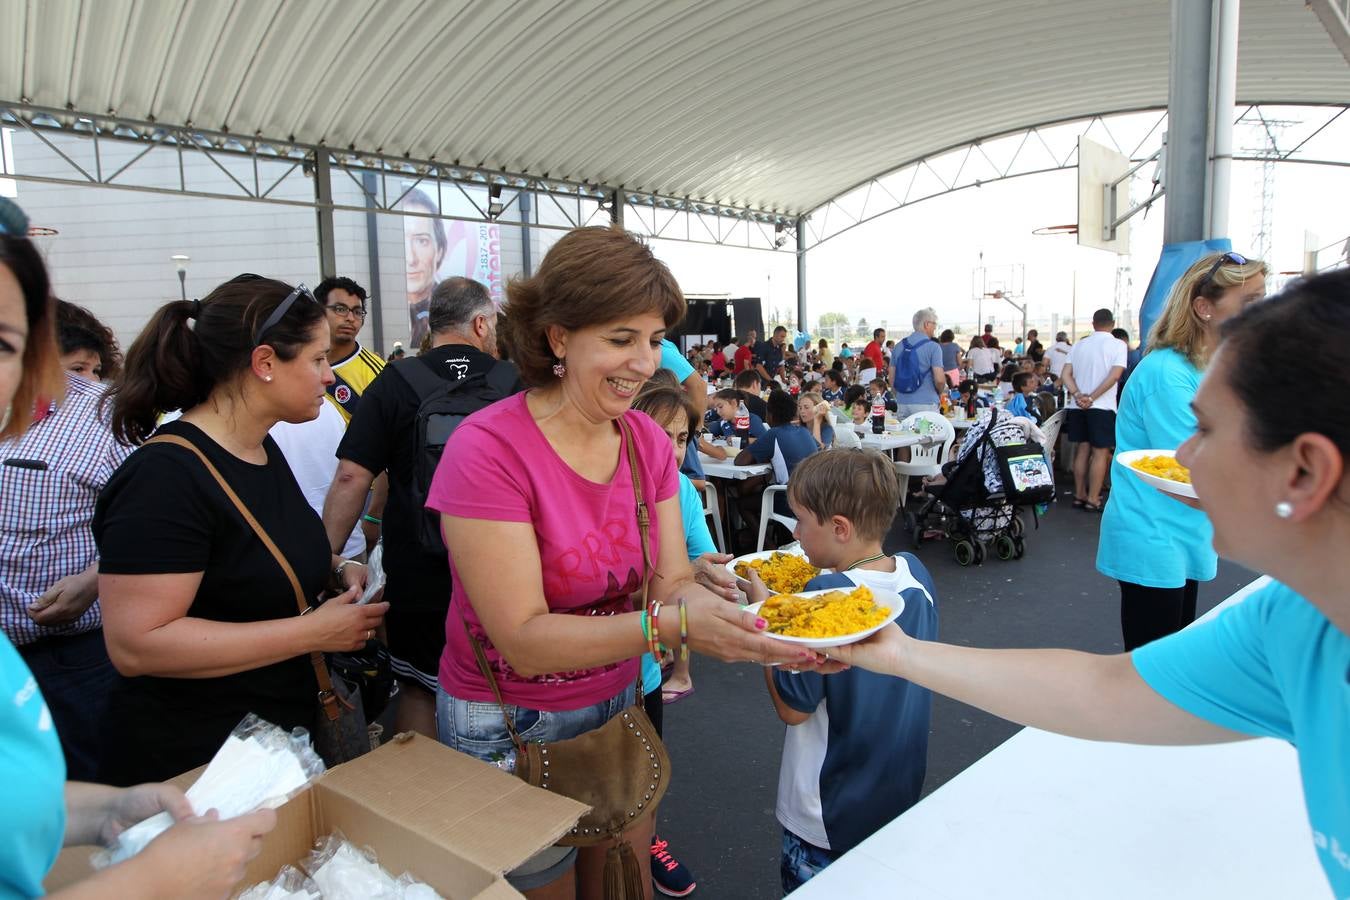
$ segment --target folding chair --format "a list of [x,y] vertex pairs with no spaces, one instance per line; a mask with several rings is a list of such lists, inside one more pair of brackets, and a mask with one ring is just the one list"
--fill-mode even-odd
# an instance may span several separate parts
[[715,544],[719,553],[726,553],[726,543],[717,490],[713,482],[709,481],[704,485],[703,493],[705,516],[711,518]]
[[790,532],[794,532],[798,521],[794,518],[774,511],[774,499],[777,494],[786,494],[786,485],[777,484],[767,486],[762,495],[756,552],[764,551],[769,521],[776,521],[788,528]]

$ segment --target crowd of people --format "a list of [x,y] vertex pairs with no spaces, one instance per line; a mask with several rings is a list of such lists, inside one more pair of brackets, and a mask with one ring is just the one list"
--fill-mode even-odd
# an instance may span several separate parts
[[[352,278],[326,278],[315,289],[242,273],[199,299],[164,304],[126,352],[89,311],[57,300],[19,210],[5,201],[0,228],[0,399],[4,404],[0,539],[0,681],[13,701],[0,716],[0,766],[13,790],[0,881],[5,896],[36,897],[61,845],[107,842],[138,819],[166,810],[178,823],[139,855],[64,891],[63,896],[227,897],[276,821],[269,809],[226,821],[196,815],[168,779],[204,763],[248,712],[288,729],[311,726],[322,713],[316,659],[386,651],[395,687],[368,701],[394,703],[394,724],[508,770],[523,741],[562,742],[639,713],[661,734],[664,706],[692,692],[690,653],[765,666],[765,699],[787,726],[778,792],[783,891],[792,891],[917,801],[925,774],[932,690],[1042,728],[1098,739],[1191,744],[1273,734],[1298,745],[1315,845],[1338,893],[1349,885],[1333,849],[1350,830],[1342,748],[1350,729],[1343,679],[1350,662],[1350,613],[1343,596],[1350,411],[1340,382],[1314,403],[1284,361],[1297,351],[1331,355],[1350,329],[1350,278],[1343,272],[1310,279],[1264,301],[1264,264],[1231,253],[1204,257],[1179,280],[1136,366],[1105,310],[1086,339],[1043,346],[1034,330],[1005,350],[991,333],[962,346],[926,307],[898,341],[877,328],[862,349],[790,339],[786,328],[680,352],[668,338],[686,301],[671,273],[640,240],[616,228],[578,228],[555,243],[532,276],[511,281],[503,316],[479,282],[444,278],[425,297],[423,352],[387,363],[358,341],[370,296]],[[1119,582],[1125,654],[981,650],[938,643],[939,587],[918,557],[882,547],[903,498],[892,459],[857,446],[856,428],[880,405],[896,414],[975,414],[989,402],[1030,423],[1061,413],[1073,444],[1074,506],[1102,513],[1098,568]],[[769,638],[766,621],[736,601],[768,596],[757,576],[738,587],[706,526],[700,453],[740,465],[767,464],[802,554],[823,571],[807,588],[868,587],[906,598],[901,619],[866,642],[819,652]],[[549,847],[507,874],[529,898],[604,897],[616,846],[651,851],[639,894],[689,895],[697,886],[649,807],[632,811],[624,833],[591,845]],[[1219,552],[1279,579],[1238,607],[1192,629],[1198,584],[1213,578]],[[1177,448],[1200,498],[1189,505],[1111,470],[1114,449]],[[359,604],[377,548],[387,580],[381,597]],[[759,502],[745,486],[740,511],[752,518]]]

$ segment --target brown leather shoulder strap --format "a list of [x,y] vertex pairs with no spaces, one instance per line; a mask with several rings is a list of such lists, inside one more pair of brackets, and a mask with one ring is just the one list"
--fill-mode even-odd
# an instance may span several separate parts
[[[146,441],[146,445],[154,443],[172,444],[188,450],[196,456],[280,566],[290,583],[296,598],[299,614],[303,615],[311,610],[294,569],[242,500],[200,448],[181,436],[161,434]],[[309,654],[320,689],[320,699],[330,713],[330,718],[336,718],[337,714],[331,680],[321,652],[314,651]]]

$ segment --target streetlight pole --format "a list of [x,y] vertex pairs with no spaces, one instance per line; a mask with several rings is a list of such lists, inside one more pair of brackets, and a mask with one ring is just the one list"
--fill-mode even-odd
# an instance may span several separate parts
[[185,285],[187,266],[190,259],[189,255],[180,254],[176,254],[170,257],[174,263],[180,284],[180,295],[182,300],[187,301]]

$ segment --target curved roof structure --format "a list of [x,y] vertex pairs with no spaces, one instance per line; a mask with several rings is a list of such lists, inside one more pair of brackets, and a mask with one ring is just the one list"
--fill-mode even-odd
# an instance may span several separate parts
[[[842,0],[838,2],[682,0],[593,0],[500,2],[267,0],[47,0],[43,2],[0,2],[0,99],[20,103],[555,178],[792,214],[805,213],[879,172],[969,139],[1051,120],[1167,104],[1170,0]],[[1350,68],[1316,15],[1300,0],[1245,0],[1241,7],[1238,101],[1342,104],[1350,94]]]

